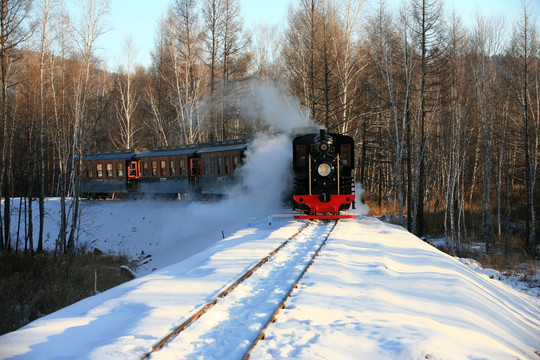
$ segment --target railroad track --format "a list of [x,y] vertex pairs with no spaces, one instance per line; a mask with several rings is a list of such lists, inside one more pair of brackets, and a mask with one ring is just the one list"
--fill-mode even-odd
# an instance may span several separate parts
[[[264,339],[264,331],[273,321],[300,280],[311,265],[338,222],[310,222],[251,268],[237,280],[155,345],[142,359],[168,357],[180,354],[184,357],[197,358],[209,352],[220,358],[248,359],[250,352],[259,340]],[[238,342],[233,353],[219,354],[222,342]],[[231,349],[231,345],[225,348]]]

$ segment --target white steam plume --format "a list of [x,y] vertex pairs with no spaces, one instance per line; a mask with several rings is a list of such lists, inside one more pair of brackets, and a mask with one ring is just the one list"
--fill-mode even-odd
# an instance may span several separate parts
[[283,195],[291,183],[292,165],[292,151],[291,140],[289,136],[285,134],[277,135],[261,135],[255,138],[246,155],[246,163],[237,171],[241,178],[241,184],[233,190],[232,197],[238,200],[245,197],[246,202],[254,204],[260,208],[276,209],[281,206]]
[[314,122],[310,119],[309,112],[300,105],[296,98],[291,95],[287,87],[277,82],[251,82],[239,103],[240,112],[243,118],[253,121],[260,121],[276,130],[286,131],[299,127],[314,126]]

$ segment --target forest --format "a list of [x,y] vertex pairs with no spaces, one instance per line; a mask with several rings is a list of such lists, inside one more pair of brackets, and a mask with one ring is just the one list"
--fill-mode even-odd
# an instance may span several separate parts
[[[1,0],[0,69],[0,198],[0,252],[43,252],[44,201],[49,197],[59,197],[63,205],[58,234],[53,234],[59,254],[74,251],[79,212],[74,159],[81,154],[97,151],[195,143],[249,137],[273,127],[265,122],[261,111],[244,112],[242,99],[264,84],[294,98],[302,115],[334,132],[353,136],[356,144],[356,176],[374,213],[394,215],[396,221],[420,237],[437,233],[447,237],[453,254],[460,255],[465,241],[485,242],[485,252],[505,252],[514,247],[534,258],[538,250],[540,192],[538,187],[540,92],[539,45],[537,17],[528,1],[521,1],[520,16],[515,19],[478,14],[469,26],[441,0],[404,0],[396,10],[382,0],[369,3],[359,0],[293,0],[283,27],[262,24],[252,31],[245,28],[238,0],[172,0],[159,25],[150,66],[146,67],[134,63],[132,38],[125,40],[123,65],[111,72],[97,55],[97,41],[107,30],[108,0],[80,0],[80,17],[75,21],[61,0]],[[12,233],[12,223],[22,216],[12,210],[15,204],[24,211],[24,236]],[[31,203],[39,202],[39,221],[34,224]]]

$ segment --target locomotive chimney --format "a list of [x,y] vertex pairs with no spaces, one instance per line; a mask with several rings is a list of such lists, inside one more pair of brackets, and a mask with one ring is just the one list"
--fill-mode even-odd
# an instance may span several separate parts
[[328,140],[327,137],[327,130],[325,129],[320,129],[320,139],[322,142],[326,142]]

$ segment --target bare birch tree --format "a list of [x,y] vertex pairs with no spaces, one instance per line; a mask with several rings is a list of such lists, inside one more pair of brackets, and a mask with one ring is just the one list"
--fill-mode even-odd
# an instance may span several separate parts
[[81,0],[81,10],[82,18],[80,24],[73,28],[74,32],[74,39],[78,49],[78,58],[81,63],[73,83],[72,113],[73,131],[71,157],[73,162],[72,164],[71,183],[73,184],[74,194],[71,227],[67,247],[68,251],[73,251],[75,247],[75,239],[79,215],[79,199],[76,185],[77,181],[75,169],[75,159],[84,153],[84,146],[86,142],[89,131],[90,122],[88,109],[90,100],[92,95],[92,76],[93,58],[97,39],[106,31],[105,22],[105,17],[108,12],[109,4],[108,0]]
[[299,98],[301,104],[309,109],[311,117],[314,121],[317,120],[317,112],[319,105],[319,100],[316,93],[317,53],[317,43],[322,33],[323,11],[323,0],[300,0],[297,8],[289,8],[288,27],[285,33],[285,39],[283,51],[286,63],[286,67],[292,82],[292,88],[293,94]]
[[[250,42],[250,37],[243,30],[243,22],[240,12],[240,4],[239,0],[223,0],[223,30],[221,35],[222,41],[221,61],[222,67],[222,88],[221,117],[221,139],[228,139],[230,136],[235,137],[241,132],[240,124],[236,115],[235,94],[239,93],[247,70],[248,55],[246,51]],[[231,123],[232,119],[237,121]]]
[[1,91],[0,106],[1,110],[0,119],[1,125],[0,144],[1,148],[0,163],[0,198],[4,196],[4,203],[3,222],[0,220],[0,249],[4,249],[10,252],[11,244],[11,237],[10,232],[11,222],[10,201],[11,195],[9,187],[9,181],[11,174],[11,159],[9,154],[13,136],[13,117],[10,112],[13,107],[8,98],[8,89],[14,85],[10,79],[13,64],[16,59],[16,47],[30,36],[32,30],[28,25],[26,21],[31,7],[31,0],[0,0],[0,75]]
[[128,37],[125,41],[124,53],[125,55],[125,63],[116,79],[116,86],[119,96],[119,101],[116,105],[116,115],[119,125],[119,139],[115,140],[115,137],[110,134],[112,140],[118,148],[129,149],[133,148],[136,141],[136,137],[139,130],[134,123],[134,113],[138,105],[139,99],[133,87],[134,71],[132,62],[134,52],[132,42],[132,38]]
[[496,96],[498,79],[496,70],[493,64],[493,55],[499,54],[502,48],[502,44],[504,24],[501,18],[493,18],[487,19],[478,14],[477,15],[472,37],[472,45],[477,58],[471,67],[475,82],[476,95],[482,127],[482,133],[484,149],[484,181],[482,203],[486,205],[481,207],[484,211],[483,218],[484,232],[486,247],[486,252],[489,253],[492,239],[494,235],[493,214],[493,209],[491,193],[492,183],[493,138],[495,119],[499,111],[498,100]]
[[536,236],[536,226],[535,191],[538,162],[539,128],[538,108],[534,110],[532,98],[535,94],[533,79],[538,77],[538,60],[540,48],[536,24],[530,5],[526,0],[522,0],[520,18],[514,23],[509,52],[512,62],[508,68],[511,78],[511,86],[515,93],[515,98],[521,114],[524,158],[526,201],[527,207],[525,247],[529,252],[533,252]]
[[39,130],[39,220],[40,218],[37,252],[43,252],[43,237],[45,209],[45,161],[45,132],[48,125],[45,109],[47,102],[47,85],[50,84],[49,79],[52,51],[52,46],[54,39],[54,21],[62,21],[59,17],[59,10],[61,4],[59,0],[45,0],[38,5],[38,11],[39,25],[36,30],[39,36],[39,101],[40,105],[39,116],[40,121]]
[[170,28],[172,41],[170,51],[173,79],[168,80],[171,90],[170,101],[175,110],[177,122],[180,128],[180,137],[184,143],[193,143],[198,139],[200,130],[198,112],[198,108],[202,95],[202,46],[200,38],[201,29],[199,23],[199,17],[196,11],[196,0],[177,0],[174,6],[174,14],[172,14]]
[[[385,102],[380,108],[388,134],[395,157],[395,181],[399,207],[398,214],[400,222],[403,216],[404,202],[404,193],[402,177],[402,171],[405,146],[405,140],[407,121],[406,111],[410,92],[410,76],[402,76],[403,72],[408,73],[408,64],[404,62],[408,59],[403,55],[407,49],[400,49],[400,40],[398,35],[395,31],[395,21],[387,10],[384,1],[380,1],[378,12],[370,21],[369,41],[372,51],[372,56],[382,79],[385,94],[380,96]],[[390,114],[384,114],[383,108],[389,110]]]
[[156,34],[156,43],[154,52],[152,53],[153,63],[148,72],[149,80],[144,86],[141,100],[144,108],[147,112],[148,116],[143,117],[143,121],[150,133],[149,140],[151,144],[159,146],[165,146],[169,145],[169,140],[168,136],[169,128],[169,121],[167,121],[168,91],[170,82],[169,80],[169,70],[170,66],[169,51],[172,43],[168,15],[161,18]]
[[209,122],[211,125],[210,138],[218,138],[220,131],[218,121],[218,113],[215,107],[216,99],[216,91],[219,80],[219,60],[221,56],[222,44],[221,34],[223,33],[224,13],[223,6],[225,0],[204,0],[202,6],[203,32],[202,32],[205,44],[204,49],[207,54],[207,65],[210,71],[209,88]]
[[365,0],[348,0],[344,2],[336,2],[334,6],[336,7],[342,30],[342,35],[341,40],[337,45],[340,49],[341,57],[336,58],[337,64],[337,75],[341,87],[339,100],[341,105],[339,107],[342,112],[341,119],[337,126],[339,132],[345,134],[349,132],[359,120],[357,116],[358,112],[353,105],[354,94],[360,85],[358,82],[359,73],[364,69],[363,58],[359,56],[357,35],[360,30],[361,13],[364,8]]
[[422,237],[424,233],[424,214],[426,190],[426,156],[430,119],[435,112],[439,100],[438,91],[440,76],[443,69],[444,53],[445,49],[443,20],[443,10],[441,0],[412,0],[413,27],[416,34],[417,51],[419,52],[418,59],[420,63],[419,71],[418,98],[419,105],[418,114],[418,140],[416,158],[418,170],[415,174],[417,174],[417,181],[416,228],[415,234]]
[[253,76],[263,82],[267,82],[278,81],[283,75],[285,70],[283,62],[280,56],[282,44],[281,34],[277,25],[269,25],[262,23],[256,28],[254,33],[250,51],[253,57],[252,67],[251,72]]
[[54,17],[56,21],[52,27],[53,33],[51,37],[51,42],[50,55],[47,60],[47,81],[50,90],[52,114],[52,130],[55,134],[54,139],[54,150],[52,154],[53,162],[58,173],[57,185],[55,191],[60,197],[60,224],[56,247],[56,251],[65,251],[67,244],[66,238],[67,234],[67,223],[66,198],[69,192],[68,175],[71,133],[68,126],[66,106],[67,101],[66,80],[66,59],[69,47],[71,43],[70,32],[70,20],[65,10],[63,2],[60,2],[54,7],[57,12]]
[[445,152],[439,155],[444,159],[444,180],[445,218],[444,227],[446,236],[449,240],[453,253],[461,257],[461,241],[463,236],[459,222],[463,215],[464,207],[461,196],[464,192],[463,175],[464,169],[467,162],[467,145],[469,141],[467,122],[468,118],[467,109],[469,96],[467,96],[467,81],[465,69],[465,60],[467,52],[467,35],[455,11],[451,14],[451,21],[449,31],[449,88],[448,111],[447,119],[442,126],[442,131],[445,135],[442,140],[445,144]]

